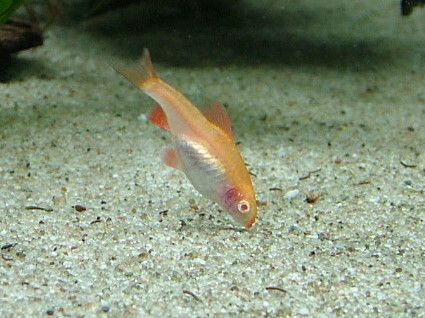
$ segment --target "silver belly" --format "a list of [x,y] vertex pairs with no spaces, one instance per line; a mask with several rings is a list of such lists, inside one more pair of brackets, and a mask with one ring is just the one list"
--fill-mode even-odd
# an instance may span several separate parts
[[224,167],[220,161],[213,155],[212,155],[207,146],[197,141],[190,140],[183,138],[179,138],[174,140],[176,150],[179,156],[181,167],[195,188],[203,195],[212,200],[217,201],[219,191],[225,183],[225,172]]

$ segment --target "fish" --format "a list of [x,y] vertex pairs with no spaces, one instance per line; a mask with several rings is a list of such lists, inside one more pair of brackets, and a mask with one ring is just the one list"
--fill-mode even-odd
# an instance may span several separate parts
[[121,68],[115,69],[134,85],[156,101],[158,105],[153,109],[148,118],[153,124],[171,133],[172,144],[163,151],[162,160],[167,166],[183,171],[187,177],[197,191],[207,198],[217,203],[222,209],[230,214],[236,222],[248,229],[255,225],[257,217],[257,202],[252,180],[243,158],[235,142],[229,115],[221,103],[216,102],[206,108],[202,112],[181,93],[159,77],[152,63],[149,51],[145,48],[139,63],[135,68]]

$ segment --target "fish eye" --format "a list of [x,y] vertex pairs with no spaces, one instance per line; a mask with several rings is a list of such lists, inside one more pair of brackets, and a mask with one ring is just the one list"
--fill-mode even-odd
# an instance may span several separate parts
[[245,200],[241,200],[241,202],[240,200],[237,207],[239,212],[244,213],[245,213],[249,212],[250,208],[250,206],[249,202]]

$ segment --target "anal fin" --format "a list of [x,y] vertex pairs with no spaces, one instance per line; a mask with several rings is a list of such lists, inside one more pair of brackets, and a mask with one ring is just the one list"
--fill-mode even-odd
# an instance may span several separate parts
[[169,127],[168,123],[167,118],[164,111],[163,110],[160,105],[157,105],[151,112],[149,116],[148,117],[149,121],[151,122],[155,125],[165,130],[169,131]]

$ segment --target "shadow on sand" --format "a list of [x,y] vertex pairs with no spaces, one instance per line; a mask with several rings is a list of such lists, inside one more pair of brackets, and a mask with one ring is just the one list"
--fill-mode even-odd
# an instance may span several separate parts
[[[391,58],[391,43],[384,40],[377,41],[347,38],[330,29],[330,21],[336,25],[348,23],[349,18],[346,12],[336,15],[334,11],[324,9],[320,11],[303,7],[277,12],[267,8],[252,8],[241,2],[211,7],[185,7],[167,5],[167,1],[156,5],[135,5],[100,16],[86,21],[85,29],[103,41],[107,42],[114,54],[134,60],[140,56],[143,47],[149,47],[158,62],[176,66],[180,65],[189,66],[258,65],[274,64],[289,65],[314,65],[332,68],[340,68],[355,71],[366,71],[388,62]],[[312,23],[323,28],[320,39],[306,31]]]

